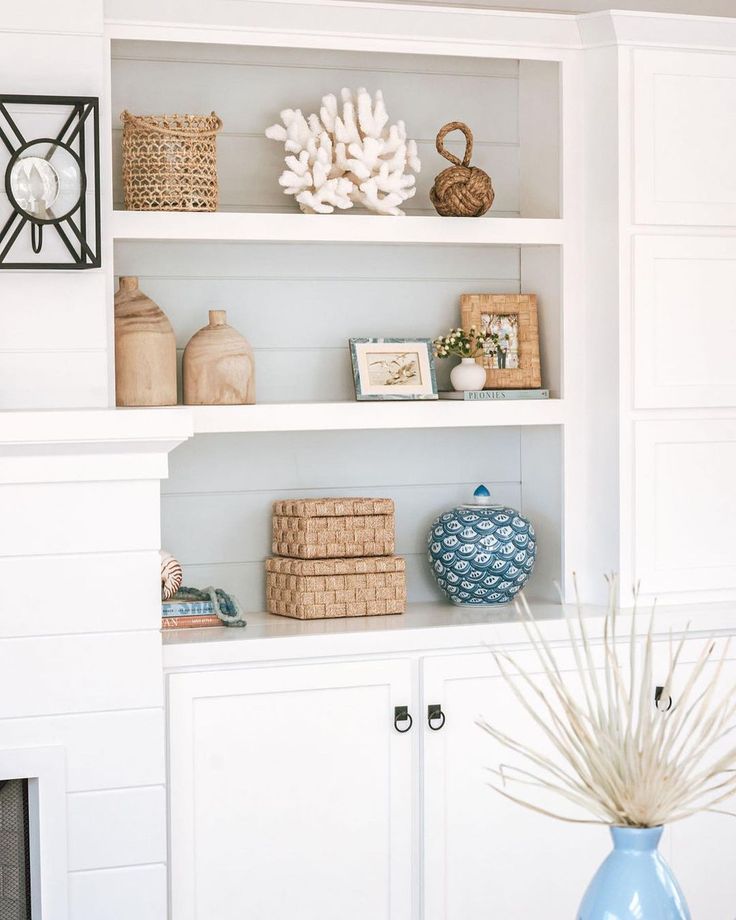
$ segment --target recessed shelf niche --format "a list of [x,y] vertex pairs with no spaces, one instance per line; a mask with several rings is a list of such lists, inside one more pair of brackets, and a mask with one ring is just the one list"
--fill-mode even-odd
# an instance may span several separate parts
[[[553,218],[560,215],[559,66],[554,62],[246,46],[115,40],[112,44],[112,126],[115,208],[122,208],[120,157],[121,126],[119,117],[124,108],[139,114],[218,112],[225,125],[217,140],[221,211],[292,212],[297,208],[292,198],[284,195],[276,180],[283,168],[283,145],[265,138],[264,129],[277,121],[282,108],[301,108],[306,114],[317,109],[324,93],[339,93],[341,87],[383,89],[391,121],[405,120],[409,136],[417,139],[422,166],[416,196],[407,203],[407,214],[434,214],[428,193],[435,175],[450,164],[435,151],[435,134],[444,123],[457,120],[468,123],[474,134],[473,165],[485,169],[493,179],[496,197],[487,219],[510,217]],[[457,131],[446,139],[448,150],[462,157],[465,141]]]
[[396,504],[397,552],[407,558],[408,600],[413,603],[443,600],[426,560],[426,537],[434,516],[470,499],[478,482],[486,483],[496,501],[521,509],[535,523],[540,552],[526,595],[537,600],[557,601],[555,585],[561,578],[561,430],[559,425],[484,429],[311,432],[200,435],[180,446],[170,457],[170,478],[162,482],[162,546],[182,561],[186,584],[215,585],[235,593],[247,610],[264,610],[264,560],[270,553],[271,502],[283,498],[369,495],[393,498]]
[[[213,242],[165,242],[119,241],[115,247],[116,273],[139,276],[141,288],[165,310],[175,329],[180,354],[192,334],[206,322],[208,308],[227,309],[229,322],[248,338],[256,353],[257,402],[328,402],[354,399],[354,391],[347,342],[350,337],[433,337],[459,322],[459,299],[462,292],[538,293],[543,383],[555,397],[562,396],[560,345],[560,246],[501,247],[422,245]],[[439,388],[448,389],[449,361],[438,362]]]

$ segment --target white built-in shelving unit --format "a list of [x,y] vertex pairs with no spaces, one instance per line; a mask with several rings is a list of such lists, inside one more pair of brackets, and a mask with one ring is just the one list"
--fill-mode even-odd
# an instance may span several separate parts
[[[487,36],[488,16],[417,8],[406,21],[399,7],[383,9],[371,40],[364,35],[376,9],[340,7],[338,32],[299,28],[307,3],[258,8],[275,30],[238,29],[239,8],[217,9],[232,20],[226,34],[201,21],[169,28],[148,19],[143,9],[110,20],[114,273],[139,275],[142,288],[165,309],[175,329],[180,350],[205,321],[208,308],[221,308],[255,348],[258,404],[251,407],[192,407],[193,438],[172,454],[170,478],[162,486],[162,541],[183,563],[191,581],[221,584],[238,595],[248,610],[263,605],[263,559],[269,552],[268,519],[271,500],[286,495],[389,494],[397,503],[398,552],[407,557],[410,603],[440,599],[423,555],[426,531],[434,515],[466,498],[480,480],[500,499],[523,509],[538,525],[541,552],[530,593],[547,601],[556,598],[555,583],[563,580],[566,543],[575,531],[575,512],[565,505],[565,479],[576,474],[574,439],[581,388],[575,382],[577,355],[566,345],[579,303],[575,268],[580,259],[579,152],[576,35],[565,17],[545,17],[545,47],[532,34],[529,16],[500,15]],[[432,337],[459,322],[459,297],[463,292],[537,292],[544,386],[551,390],[549,401],[356,403],[346,340],[354,336]],[[303,216],[278,185],[284,150],[262,134],[286,106],[312,111],[323,95],[344,86],[382,88],[392,119],[402,118],[417,141],[423,168],[405,217],[381,217],[363,212]],[[121,201],[119,112],[217,111],[225,125],[218,139],[219,211],[207,214],[126,212]],[[492,210],[482,219],[450,219],[437,216],[427,196],[434,176],[449,164],[435,152],[435,134],[444,122],[459,119],[471,124],[475,140],[473,162],[491,174],[497,195]],[[438,363],[439,388],[448,388],[449,362]],[[416,26],[438,32],[444,39],[417,38]],[[461,154],[464,142],[460,135],[448,138],[449,149]]]
[[[485,650],[488,645],[524,655],[525,633],[509,611],[470,613],[441,603],[425,557],[425,535],[435,514],[466,500],[478,481],[535,521],[540,553],[528,593],[547,639],[564,643],[564,612],[553,586],[575,569],[585,604],[600,601],[603,571],[620,570],[623,589],[640,580],[644,598],[694,606],[662,612],[653,681],[665,683],[672,637],[691,619],[696,632],[733,633],[736,434],[733,289],[736,283],[735,19],[619,12],[577,16],[354,0],[43,0],[4,5],[0,57],[18,92],[100,96],[103,267],[87,272],[3,272],[0,322],[0,468],[0,652],[1,744],[34,780],[53,832],[40,839],[43,920],[238,920],[243,917],[379,920],[479,920],[488,916],[570,918],[608,842],[600,829],[556,824],[488,794],[484,767],[502,760],[475,725],[480,711],[524,740],[526,716]],[[397,506],[397,550],[406,558],[410,608],[405,616],[303,623],[262,614],[271,502],[284,496],[391,495]],[[346,342],[350,336],[433,336],[457,322],[460,293],[491,291],[538,293],[545,402],[356,403]],[[286,105],[307,108],[343,86],[383,88],[392,119],[403,118],[419,145],[423,168],[406,218],[300,215],[277,185],[284,150],[262,134]],[[223,308],[256,349],[258,405],[114,410],[113,275],[134,274],[172,320],[180,351],[214,306]],[[120,179],[120,111],[218,112],[225,123],[218,140],[220,208],[217,214],[124,213]],[[707,813],[669,828],[663,845],[698,920],[732,917],[734,824]],[[456,118],[470,123],[476,140],[473,162],[492,175],[497,196],[490,214],[477,220],[439,219],[427,200],[432,178],[445,165],[433,148],[437,128]],[[242,600],[249,627],[160,633],[160,546],[181,558],[189,584],[224,586]],[[400,735],[393,722],[395,706],[410,708],[414,728]],[[427,717],[439,703],[448,720],[439,732]],[[735,662],[726,660],[721,677],[731,685]]]

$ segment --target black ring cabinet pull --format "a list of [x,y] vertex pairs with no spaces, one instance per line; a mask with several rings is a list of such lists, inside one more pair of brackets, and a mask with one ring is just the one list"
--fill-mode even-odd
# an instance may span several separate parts
[[663,699],[664,686],[656,686],[654,698],[656,708],[662,712],[666,712],[670,710],[673,704],[672,696],[667,697],[668,702],[666,706],[667,707],[659,706],[661,700],[663,703]]
[[[444,712],[442,711],[441,704],[429,704],[428,707],[427,714],[428,726],[433,731],[439,731],[445,725],[446,719]],[[438,720],[439,720],[438,724],[432,724]]]
[[[397,732],[402,733],[406,733],[412,728],[413,720],[408,711],[408,707],[404,706],[396,706],[394,710],[394,726]],[[400,722],[408,722],[407,726],[403,728],[398,727]]]

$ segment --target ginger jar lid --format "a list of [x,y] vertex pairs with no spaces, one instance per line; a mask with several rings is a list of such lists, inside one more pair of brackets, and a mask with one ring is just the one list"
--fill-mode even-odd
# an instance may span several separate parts
[[463,510],[471,509],[477,511],[483,508],[492,508],[496,509],[504,506],[497,504],[492,501],[491,493],[485,485],[481,484],[475,490],[473,494],[473,501],[459,506]]

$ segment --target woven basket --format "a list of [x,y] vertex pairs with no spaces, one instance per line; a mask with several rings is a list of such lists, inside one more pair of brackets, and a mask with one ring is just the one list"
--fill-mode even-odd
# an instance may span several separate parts
[[388,556],[394,554],[394,505],[391,499],[350,498],[346,499],[313,499],[275,502],[273,508],[273,535],[272,552],[277,555],[302,559],[328,559],[373,556]]
[[271,558],[266,561],[266,582],[267,608],[270,613],[300,619],[312,619],[383,615],[404,613],[406,605],[405,562],[403,558],[393,557],[325,560],[310,560]]
[[182,211],[215,211],[218,203],[218,181],[216,165],[216,136],[223,123],[213,111],[210,116],[190,115],[168,115],[138,116],[125,111],[120,115],[123,126],[123,177],[125,208],[129,210]]

